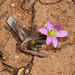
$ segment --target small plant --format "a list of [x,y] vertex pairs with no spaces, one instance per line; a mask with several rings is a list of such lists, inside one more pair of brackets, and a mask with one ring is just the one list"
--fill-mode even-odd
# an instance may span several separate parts
[[48,45],[52,42],[55,49],[57,46],[58,42],[57,37],[66,37],[68,34],[68,32],[63,30],[60,30],[61,26],[62,25],[57,25],[53,26],[51,22],[48,20],[47,24],[47,28],[42,27],[42,28],[39,29],[39,32],[47,36],[46,40],[46,44]]
[[[24,31],[22,29],[19,24],[19,22],[18,20],[15,24],[15,22],[11,16],[10,16],[7,21],[7,22],[11,28],[15,31],[21,40],[22,41],[21,48],[22,51],[30,54],[36,56],[45,57],[49,56],[48,55],[39,51],[38,52],[38,47],[40,47],[40,45],[46,43],[48,45],[52,42],[55,49],[57,46],[58,42],[57,37],[66,37],[68,34],[68,32],[63,30],[60,30],[61,26],[62,25],[57,25],[53,26],[51,22],[48,20],[47,24],[47,28],[43,27],[39,29],[39,33],[40,32],[45,35],[47,36],[47,38],[45,37],[39,36],[40,37],[37,36],[36,38],[28,37]],[[44,39],[46,38],[46,40]]]

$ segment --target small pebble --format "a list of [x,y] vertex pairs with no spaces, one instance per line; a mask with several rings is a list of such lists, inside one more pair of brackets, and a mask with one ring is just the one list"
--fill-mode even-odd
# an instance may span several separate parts
[[21,26],[25,28],[27,26],[23,25]]
[[67,0],[70,1],[72,0]]
[[21,75],[24,69],[25,68],[21,68],[21,70],[20,68],[17,75]]
[[17,13],[17,16],[21,17],[22,16],[21,13]]
[[16,5],[13,3],[10,5],[13,7]]
[[50,56],[53,57],[53,55]]
[[0,72],[1,75],[3,73],[1,72]]
[[10,35],[11,38],[13,35]]
[[29,69],[26,69],[25,72],[25,74],[28,74],[29,73]]

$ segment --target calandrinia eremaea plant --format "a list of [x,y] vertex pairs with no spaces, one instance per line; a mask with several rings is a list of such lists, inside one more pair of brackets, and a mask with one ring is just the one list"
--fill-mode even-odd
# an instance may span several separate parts
[[47,24],[47,28],[42,27],[42,28],[39,29],[39,32],[47,36],[46,40],[46,44],[48,45],[52,42],[55,49],[57,46],[58,42],[57,37],[66,37],[68,34],[68,32],[63,30],[60,30],[61,26],[62,25],[57,25],[53,26],[51,22],[48,20]]

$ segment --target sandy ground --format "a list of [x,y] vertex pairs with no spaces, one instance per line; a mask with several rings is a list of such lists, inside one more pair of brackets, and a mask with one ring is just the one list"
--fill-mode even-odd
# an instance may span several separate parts
[[[0,0],[0,75],[17,75],[18,72],[20,68],[24,68],[24,70],[22,74],[20,75],[75,75],[75,0]],[[15,21],[19,20],[20,24],[20,25],[22,28],[26,33],[28,35],[33,36],[31,35],[36,35],[38,34],[38,30],[39,28],[44,26],[48,19],[53,25],[61,25],[61,29],[68,31],[69,35],[67,37],[63,38],[58,38],[58,46],[55,50],[52,45],[51,43],[48,47],[46,44],[42,44],[40,48],[39,47],[40,52],[42,52],[48,54],[48,57],[44,58],[42,58],[35,56],[30,55],[25,53],[21,51],[20,46],[22,42],[21,41],[16,34],[8,25],[6,22],[7,20],[11,15]],[[28,69],[29,71],[29,72],[27,71]]]

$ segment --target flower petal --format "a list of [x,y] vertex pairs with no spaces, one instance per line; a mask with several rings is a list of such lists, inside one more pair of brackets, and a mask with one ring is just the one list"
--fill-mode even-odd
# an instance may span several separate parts
[[39,32],[45,35],[47,35],[47,31],[48,32],[46,28],[43,27],[39,29]]
[[68,35],[68,32],[63,30],[62,30],[58,32],[56,37],[64,37]]
[[53,38],[52,42],[55,49],[57,46],[58,42],[57,38]]
[[55,25],[53,28],[58,31],[60,31],[61,25]]
[[51,43],[52,39],[53,38],[51,38],[48,36],[47,35],[46,44],[49,45]]
[[53,27],[52,23],[48,20],[47,25],[47,30],[49,30],[53,28]]

